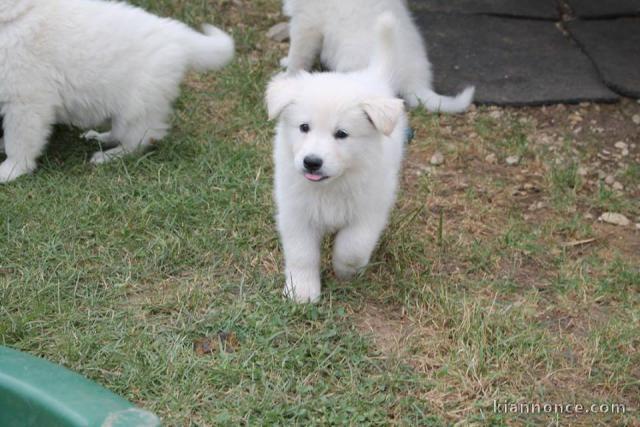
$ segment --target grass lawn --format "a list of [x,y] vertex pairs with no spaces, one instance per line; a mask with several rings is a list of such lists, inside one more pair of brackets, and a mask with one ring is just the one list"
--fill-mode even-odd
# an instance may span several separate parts
[[[409,149],[399,202],[369,269],[350,284],[337,282],[325,258],[323,299],[317,306],[297,306],[282,300],[282,259],[273,218],[271,142],[273,125],[266,121],[262,91],[288,46],[267,40],[265,30],[282,19],[277,0],[136,0],[135,4],[194,25],[209,21],[231,31],[237,40],[238,58],[223,72],[188,76],[176,108],[173,132],[150,154],[92,168],[86,159],[98,146],[80,140],[78,129],[58,127],[37,173],[0,188],[0,343],[63,364],[156,413],[169,425],[310,424],[489,425],[638,425],[640,398],[640,229],[640,127],[631,119],[640,113],[640,104],[628,99],[618,104],[515,109],[478,108],[462,116],[433,115],[420,110],[411,113],[416,136]],[[494,402],[626,404],[626,415],[495,414]],[[596,221],[602,212],[620,212],[632,221],[625,228]],[[428,162],[435,151],[443,152],[445,164],[436,168]],[[620,140],[629,146],[627,155],[613,145]],[[505,165],[508,156],[519,156],[518,165]]]

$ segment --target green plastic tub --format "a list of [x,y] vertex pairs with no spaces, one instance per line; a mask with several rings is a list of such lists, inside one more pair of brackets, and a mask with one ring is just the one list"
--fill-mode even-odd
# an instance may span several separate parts
[[78,374],[42,359],[4,347],[0,346],[0,427],[78,427],[83,426],[118,427],[150,427],[160,426],[160,419],[152,413],[137,408],[129,402],[104,388]]

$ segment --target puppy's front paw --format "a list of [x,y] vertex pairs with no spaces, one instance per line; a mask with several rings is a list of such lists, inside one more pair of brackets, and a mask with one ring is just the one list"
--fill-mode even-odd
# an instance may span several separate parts
[[309,284],[298,284],[295,286],[287,282],[283,292],[284,296],[298,303],[302,304],[311,303],[315,303],[319,301],[321,293],[319,285]]
[[348,280],[352,279],[355,275],[366,267],[366,261],[356,261],[352,260],[348,261],[339,259],[334,259],[333,265],[336,276],[341,280]]
[[279,63],[281,68],[286,69],[288,68],[289,60],[289,58],[288,57],[284,57],[280,59]]
[[0,166],[0,183],[5,183],[10,182],[14,180],[23,175],[30,173],[35,170],[36,166],[35,162],[31,161],[24,161],[16,162],[10,159],[6,159]]

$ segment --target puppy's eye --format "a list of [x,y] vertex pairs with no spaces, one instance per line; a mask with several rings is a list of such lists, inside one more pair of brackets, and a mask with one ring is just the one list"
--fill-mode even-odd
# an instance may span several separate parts
[[346,132],[342,130],[339,130],[335,132],[334,137],[336,139],[345,139],[349,137],[349,134]]
[[310,130],[310,125],[306,123],[304,123],[300,125],[299,128],[302,133],[308,133]]

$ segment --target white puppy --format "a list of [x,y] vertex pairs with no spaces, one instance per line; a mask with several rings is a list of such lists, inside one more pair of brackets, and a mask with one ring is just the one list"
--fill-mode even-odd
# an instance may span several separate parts
[[429,111],[455,113],[465,111],[471,103],[474,95],[474,87],[469,87],[455,97],[442,96],[432,91],[432,72],[426,48],[404,0],[284,0],[283,9],[285,15],[291,17],[290,27],[291,43],[288,57],[281,62],[292,73],[302,70],[310,70],[318,54],[323,65],[332,70],[344,72],[365,68],[369,63],[375,39],[372,35],[372,30],[379,15],[387,11],[392,13],[398,22],[397,37],[393,50],[393,88],[412,108],[422,103]]
[[179,85],[188,68],[207,70],[222,67],[232,59],[234,48],[233,40],[219,29],[206,24],[203,35],[176,21],[160,18],[123,3],[94,0],[0,0],[0,112],[4,117],[4,144],[7,158],[0,166],[0,182],[8,182],[35,169],[37,159],[45,147],[53,123],[66,123],[89,129],[111,120],[111,131],[106,133],[88,132],[86,136],[116,148],[96,153],[92,159],[92,163],[100,163],[144,147],[164,137],[168,130],[172,103],[179,93]]
[[269,85],[266,98],[270,119],[279,118],[274,152],[275,166],[275,194],[278,210],[277,220],[284,251],[286,283],[285,294],[299,302],[316,302],[320,296],[320,253],[322,237],[327,233],[337,232],[334,246],[333,265],[338,278],[348,278],[367,265],[394,203],[406,138],[408,124],[403,101],[396,97],[390,81],[397,25],[392,15],[384,14],[378,22],[377,50],[369,67],[363,70],[347,73],[302,73],[277,76]]

